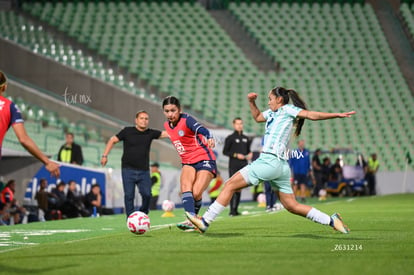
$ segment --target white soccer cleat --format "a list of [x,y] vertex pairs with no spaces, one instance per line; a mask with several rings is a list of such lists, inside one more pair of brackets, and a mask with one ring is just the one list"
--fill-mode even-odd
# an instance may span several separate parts
[[333,221],[333,227],[335,230],[345,234],[348,234],[350,230],[343,222],[341,217],[339,213],[334,213],[331,217],[331,218]]
[[205,231],[207,231],[209,225],[203,220],[203,218],[198,216],[198,215],[190,213],[191,212],[185,212],[186,216],[191,223],[197,228],[200,233],[205,233]]
[[177,227],[185,232],[191,232],[195,230],[196,229],[194,225],[188,220],[184,221],[180,223],[177,223],[176,225]]

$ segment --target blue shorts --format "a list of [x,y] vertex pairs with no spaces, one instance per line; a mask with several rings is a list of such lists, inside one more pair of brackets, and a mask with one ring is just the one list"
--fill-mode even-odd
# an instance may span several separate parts
[[283,193],[292,194],[293,192],[290,181],[291,171],[288,162],[285,160],[281,159],[274,155],[270,154],[262,154],[255,161],[248,165],[243,168],[239,171],[245,180],[249,185],[257,185],[264,181],[268,181],[271,185],[273,189],[278,190]]
[[193,167],[196,171],[197,172],[202,170],[206,170],[212,173],[214,176],[215,177],[217,173],[216,162],[215,160],[204,160],[206,161],[202,161],[192,164],[182,164],[182,166],[187,165]]
[[303,184],[307,185],[308,181],[308,179],[307,175],[301,174],[294,174],[294,183],[297,184]]

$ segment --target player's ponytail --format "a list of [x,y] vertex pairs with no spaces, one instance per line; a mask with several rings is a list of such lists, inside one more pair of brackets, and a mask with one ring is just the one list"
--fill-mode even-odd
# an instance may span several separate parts
[[[292,101],[293,105],[302,109],[307,110],[306,104],[300,97],[296,91],[292,89],[286,89],[282,87],[277,87],[273,89],[272,88],[272,93],[276,96],[281,96],[283,99],[283,104],[288,104],[290,98]],[[296,127],[295,132],[295,136],[299,136],[304,123],[304,118],[299,118],[301,119],[296,119],[295,124]]]
[[181,109],[180,101],[175,97],[173,96],[168,96],[163,100],[162,107],[164,107],[166,105],[174,105],[178,107],[178,109]]
[[[287,90],[288,93],[292,101],[293,105],[302,109],[307,110],[306,104],[298,94],[295,90],[289,89],[291,90]],[[300,135],[302,127],[304,123],[305,119],[301,118],[299,119],[297,119],[295,125],[296,123],[295,135],[296,137]]]
[[6,76],[1,70],[0,73],[0,88],[1,88],[6,84],[7,80]]

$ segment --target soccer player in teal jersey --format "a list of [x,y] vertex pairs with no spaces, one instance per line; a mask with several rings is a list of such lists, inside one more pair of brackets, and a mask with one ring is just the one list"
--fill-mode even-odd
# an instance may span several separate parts
[[[256,105],[255,101],[258,95],[255,93],[248,94],[249,105],[253,118],[260,123],[265,122],[264,144],[259,158],[247,166],[240,170],[225,183],[224,188],[214,203],[208,209],[202,217],[186,212],[187,218],[198,228],[200,232],[205,232],[208,228],[209,224],[222,212],[229,203],[232,196],[235,191],[250,186],[254,186],[263,181],[269,181],[273,188],[277,190],[279,199],[285,208],[291,213],[305,217],[315,222],[325,225],[330,225],[336,230],[346,234],[350,231],[343,223],[340,215],[336,213],[330,216],[310,206],[298,203],[293,193],[290,182],[291,171],[288,162],[289,152],[287,146],[293,129],[295,126],[295,135],[299,136],[305,119],[314,120],[321,120],[337,118],[348,118],[356,112],[332,113],[318,112],[307,110],[305,102],[299,96],[296,91],[287,89],[281,87],[277,87],[269,91],[268,96],[268,110],[261,112]],[[294,105],[288,104],[291,99]]]

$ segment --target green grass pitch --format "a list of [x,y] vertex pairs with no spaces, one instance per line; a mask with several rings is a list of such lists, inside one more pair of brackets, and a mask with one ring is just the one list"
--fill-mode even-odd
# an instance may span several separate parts
[[372,197],[329,199],[325,202],[309,201],[317,208],[330,214],[336,211],[340,212],[352,231],[348,236],[334,231],[329,227],[317,224],[303,218],[291,214],[284,210],[273,213],[266,213],[254,203],[242,203],[243,210],[247,210],[251,214],[230,218],[227,209],[218,220],[212,224],[208,232],[203,235],[197,232],[184,233],[175,228],[174,223],[183,220],[183,209],[175,209],[175,218],[161,218],[162,211],[154,211],[150,213],[152,231],[138,237],[127,230],[124,215],[118,215],[95,218],[83,218],[5,227],[0,227],[0,274],[201,274],[384,274],[414,274],[414,194]]

